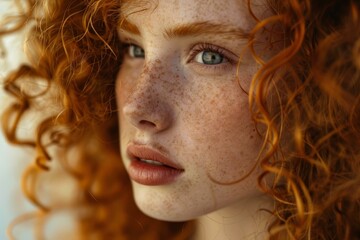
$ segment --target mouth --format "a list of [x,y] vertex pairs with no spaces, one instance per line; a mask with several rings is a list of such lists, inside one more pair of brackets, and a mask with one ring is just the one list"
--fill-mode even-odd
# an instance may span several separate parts
[[137,158],[137,160],[148,164],[160,166],[166,166],[166,165],[160,162],[148,159],[141,159]]
[[166,154],[148,145],[144,145],[130,144],[127,149],[127,154],[130,160],[130,164],[128,170],[129,175],[131,179],[140,184],[152,186],[157,185],[162,185],[169,184],[175,181],[185,170],[175,162],[169,158]]

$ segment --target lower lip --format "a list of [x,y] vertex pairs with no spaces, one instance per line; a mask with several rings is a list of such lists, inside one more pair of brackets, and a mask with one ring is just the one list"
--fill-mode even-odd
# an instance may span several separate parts
[[131,162],[128,171],[130,178],[139,184],[152,186],[159,185],[163,185],[171,183],[175,181],[177,177],[183,173],[183,170],[171,168],[169,167],[149,164],[138,160],[131,160]]

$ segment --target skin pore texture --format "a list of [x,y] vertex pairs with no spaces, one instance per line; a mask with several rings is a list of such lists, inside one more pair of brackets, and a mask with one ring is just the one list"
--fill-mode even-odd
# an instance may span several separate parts
[[[140,12],[133,9],[123,13],[126,24],[119,26],[120,39],[129,46],[117,78],[117,100],[119,109],[121,153],[125,167],[129,172],[131,160],[127,152],[129,146],[143,146],[159,151],[184,171],[169,183],[150,186],[131,180],[136,204],[146,214],[157,219],[169,221],[180,221],[196,219],[198,228],[195,239],[264,239],[270,214],[259,209],[272,209],[272,202],[263,195],[258,189],[256,180],[261,170],[256,169],[250,176],[241,181],[235,182],[247,174],[255,165],[262,143],[249,114],[248,95],[240,88],[239,83],[247,90],[253,74],[256,70],[256,64],[249,54],[243,55],[240,70],[238,70],[238,61],[246,45],[245,33],[255,25],[254,21],[248,12],[245,1],[231,0],[225,1],[195,1],[159,0],[156,4]],[[264,8],[258,6],[254,9],[262,13]]]

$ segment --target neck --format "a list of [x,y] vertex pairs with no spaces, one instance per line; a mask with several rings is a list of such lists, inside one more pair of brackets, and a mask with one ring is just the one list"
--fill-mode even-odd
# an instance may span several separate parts
[[221,240],[225,239],[230,240],[240,239],[245,240],[262,240],[267,239],[267,226],[269,225],[271,218],[271,214],[261,209],[265,209],[269,210],[273,209],[273,203],[270,199],[263,195],[257,195],[259,196],[244,199],[232,205],[201,217],[197,221],[197,232],[195,233],[194,240],[206,240],[210,239],[215,240]]

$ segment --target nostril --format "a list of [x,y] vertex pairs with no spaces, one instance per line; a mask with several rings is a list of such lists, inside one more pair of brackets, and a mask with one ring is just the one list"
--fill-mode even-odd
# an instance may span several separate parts
[[139,123],[140,125],[148,127],[156,127],[156,123],[155,125],[153,122],[145,120],[141,120]]

